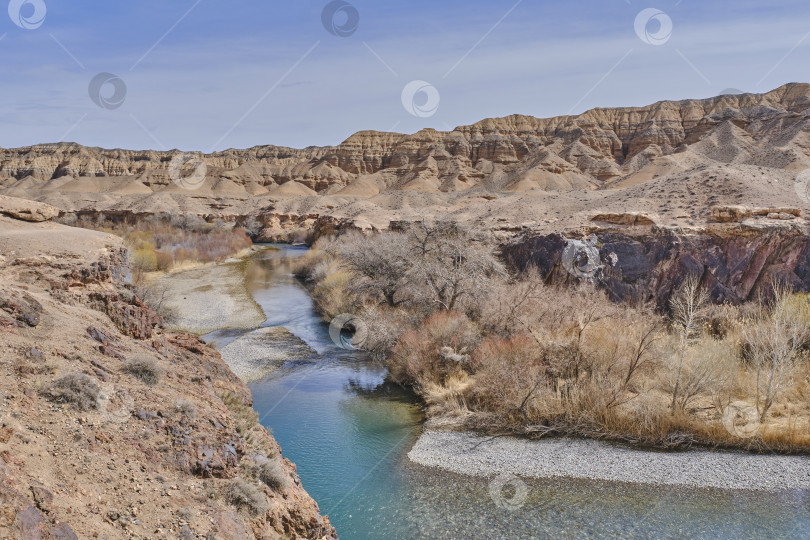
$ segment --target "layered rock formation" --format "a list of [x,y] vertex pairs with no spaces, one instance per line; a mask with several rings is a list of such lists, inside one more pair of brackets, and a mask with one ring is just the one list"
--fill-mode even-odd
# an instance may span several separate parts
[[[296,149],[268,146],[195,155],[208,166],[204,194],[250,197],[276,192],[281,195],[336,194],[371,196],[388,189],[436,192],[457,192],[480,186],[503,191],[592,189],[620,181],[633,181],[659,175],[679,165],[661,158],[691,150],[696,158],[727,163],[754,164],[783,168],[803,158],[789,142],[806,149],[810,84],[790,84],[765,94],[726,95],[708,99],[657,103],[646,107],[595,109],[580,115],[543,119],[519,115],[482,121],[447,132],[426,129],[412,135],[366,131],[355,134],[336,147]],[[108,150],[65,143],[0,151],[0,174],[7,177],[2,186],[22,190],[57,190],[71,192],[106,192],[127,195],[184,190],[173,182],[168,169],[178,152]]]

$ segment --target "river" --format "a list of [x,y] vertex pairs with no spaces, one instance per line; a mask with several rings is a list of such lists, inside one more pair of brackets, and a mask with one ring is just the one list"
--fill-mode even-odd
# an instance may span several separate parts
[[[385,369],[369,360],[362,352],[347,350],[334,345],[305,288],[290,273],[290,262],[306,252],[304,248],[284,247],[255,254],[247,270],[249,290],[268,318],[263,326],[283,326],[318,352],[311,358],[288,363],[265,379],[250,385],[259,419],[280,442],[284,455],[296,464],[305,488],[329,516],[342,539],[484,538],[810,538],[810,493],[799,491],[765,493],[664,487],[567,480],[521,480],[493,498],[491,480],[438,472],[409,463],[405,454],[420,435],[422,415],[413,395],[387,382]],[[204,337],[222,346],[246,331],[218,331]]]

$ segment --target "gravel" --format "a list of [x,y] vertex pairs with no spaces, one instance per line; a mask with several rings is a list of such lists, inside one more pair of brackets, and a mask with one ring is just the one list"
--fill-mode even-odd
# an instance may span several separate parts
[[426,430],[408,454],[411,461],[421,465],[473,476],[489,476],[507,473],[534,478],[557,478],[561,477],[660,485],[674,485],[691,487],[774,491],[794,489],[810,489],[810,458],[802,456],[771,456],[697,450],[673,453],[638,450],[593,440],[553,439],[535,441],[505,437],[482,437],[467,433],[438,430]]
[[217,264],[212,264],[169,274],[156,281],[157,292],[162,295],[164,290],[163,307],[172,314],[166,325],[173,331],[185,331],[198,334],[204,334],[226,328],[250,329],[259,326],[265,319],[265,315],[246,288],[244,272],[238,263],[226,262]]
[[266,327],[248,333],[238,338],[222,348],[220,352],[224,361],[228,364],[231,369],[243,382],[248,383],[261,379],[288,361],[298,361],[308,358],[317,357],[317,353],[303,341],[284,328],[280,327]]

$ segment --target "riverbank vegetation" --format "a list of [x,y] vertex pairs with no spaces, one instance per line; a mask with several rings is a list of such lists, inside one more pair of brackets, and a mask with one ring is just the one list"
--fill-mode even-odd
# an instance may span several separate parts
[[429,417],[436,422],[494,433],[517,433],[530,436],[573,435],[622,441],[661,448],[683,448],[694,444],[782,452],[810,450],[810,362],[807,355],[810,336],[810,300],[775,282],[772,296],[748,306],[712,306],[698,276],[686,280],[673,294],[665,314],[643,304],[615,304],[593,284],[581,283],[563,287],[548,286],[534,269],[515,275],[501,263],[490,240],[453,223],[417,224],[408,230],[365,235],[355,232],[320,239],[296,271],[308,284],[318,307],[327,319],[345,313],[352,314],[359,345],[387,365],[395,382],[413,387],[423,399]]
[[102,213],[78,216],[67,214],[58,219],[63,224],[107,232],[121,236],[130,251],[130,264],[136,282],[144,273],[169,270],[178,266],[215,262],[232,256],[250,247],[252,243],[245,228],[218,219],[209,222],[196,215],[154,214],[140,218],[131,216],[115,219],[107,217]]

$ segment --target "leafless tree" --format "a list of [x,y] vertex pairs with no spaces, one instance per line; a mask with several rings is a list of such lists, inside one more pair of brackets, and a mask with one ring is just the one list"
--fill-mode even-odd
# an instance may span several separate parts
[[750,349],[752,362],[756,370],[757,408],[761,421],[763,421],[789,376],[799,355],[800,349],[810,340],[810,304],[807,299],[794,296],[789,286],[774,281],[773,286],[774,296],[770,306],[765,308],[758,321],[746,328],[744,334]]
[[491,283],[491,278],[505,273],[503,267],[488,244],[477,238],[465,228],[454,222],[444,221],[433,225],[423,222],[411,228],[409,236],[411,245],[411,269],[408,277],[414,291],[420,293],[433,304],[444,310],[459,309],[464,302],[473,303],[484,298]]
[[700,279],[696,276],[689,276],[674,294],[670,300],[672,323],[679,337],[679,355],[674,383],[672,390],[671,408],[674,414],[681,389],[684,363],[689,346],[699,332],[703,318],[703,311],[709,298],[708,291],[700,286]]
[[406,300],[409,296],[405,286],[405,278],[409,267],[407,238],[403,233],[388,232],[368,235],[353,233],[342,237],[335,249],[343,264],[358,277],[349,286],[350,292],[370,297],[381,297],[390,307],[396,307]]

